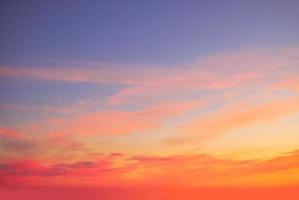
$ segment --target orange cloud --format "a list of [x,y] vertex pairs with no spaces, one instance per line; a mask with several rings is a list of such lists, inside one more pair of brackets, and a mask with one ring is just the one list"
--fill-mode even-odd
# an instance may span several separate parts
[[277,100],[270,102],[265,103],[260,105],[254,106],[246,104],[237,105],[235,104],[226,108],[217,111],[213,113],[202,116],[185,125],[182,126],[181,129],[184,133],[193,135],[197,135],[203,137],[213,137],[234,129],[249,125],[254,122],[265,121],[273,120],[278,119],[288,114],[295,113],[299,111],[299,97],[289,97],[291,98],[281,100]]

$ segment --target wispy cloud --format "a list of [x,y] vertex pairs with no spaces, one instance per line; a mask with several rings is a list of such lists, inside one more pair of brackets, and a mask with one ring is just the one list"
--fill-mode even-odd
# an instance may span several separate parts
[[263,103],[257,105],[253,105],[246,103],[234,103],[230,106],[223,108],[200,117],[182,126],[181,129],[185,134],[196,135],[201,137],[199,138],[208,138],[217,136],[227,132],[228,131],[246,126],[256,122],[262,122],[266,123],[280,118],[286,115],[294,113],[299,112],[299,98],[296,96],[281,100],[274,100],[269,102]]
[[139,132],[144,132],[155,129],[162,125],[165,120],[169,119],[199,107],[203,104],[199,101],[189,101],[187,102],[170,102],[158,104],[153,105],[140,110],[134,111],[105,111],[92,113],[85,115],[79,117],[66,123],[61,129],[58,128],[55,134],[62,135],[120,135]]
[[212,55],[201,59],[199,61],[179,66],[161,67],[117,65],[113,67],[109,64],[103,64],[93,65],[85,64],[71,68],[62,67],[58,68],[41,67],[37,68],[23,67],[10,67],[4,66],[0,67],[0,76],[37,79],[43,79],[52,81],[77,82],[88,82],[98,84],[104,83],[107,84],[121,84],[125,87],[106,100],[110,104],[115,104],[136,102],[136,97],[141,101],[157,96],[162,97],[171,94],[171,90],[179,93],[194,92],[194,90],[200,90],[205,89],[209,90],[222,89],[232,89],[239,88],[246,83],[250,84],[254,83],[265,84],[278,81],[284,81],[289,74],[298,72],[298,63],[299,51],[297,47],[289,47],[287,48],[274,48],[270,49],[262,48],[239,50]]

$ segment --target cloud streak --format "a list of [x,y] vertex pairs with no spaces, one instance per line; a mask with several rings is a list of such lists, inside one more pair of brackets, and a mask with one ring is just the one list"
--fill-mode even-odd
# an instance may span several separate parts
[[200,117],[187,124],[183,125],[181,129],[185,134],[196,135],[200,136],[203,138],[208,138],[217,136],[234,129],[237,129],[245,126],[245,127],[256,122],[262,122],[266,123],[280,118],[286,115],[294,113],[299,112],[299,98],[296,96],[281,100],[277,100],[264,103],[257,105],[251,105],[244,103],[234,104],[223,109],[218,110],[213,113],[208,114]]
[[162,125],[164,121],[171,118],[189,111],[193,109],[198,108],[203,104],[199,101],[180,102],[172,102],[157,104],[140,110],[134,111],[130,111],[116,112],[112,111],[91,113],[80,117],[69,122],[62,126],[66,128],[56,130],[54,134],[63,135],[120,135],[139,132],[144,132],[155,129]]
[[[38,68],[22,67],[10,67],[4,66],[0,67],[0,76],[21,78],[40,79],[52,81],[60,81],[72,83],[79,82],[86,82],[98,84],[102,84],[123,85],[125,87],[107,99],[108,104],[134,103],[157,97],[170,96],[174,90],[177,94],[181,93],[186,95],[198,90],[233,89],[239,88],[243,85],[256,83],[263,84],[280,81],[285,82],[285,77],[291,74],[298,72],[298,63],[299,51],[297,47],[289,47],[287,48],[277,48],[269,49],[263,48],[249,49],[228,52],[212,55],[193,63],[179,66],[165,67],[136,66],[103,64],[99,64],[99,66],[91,66],[87,63],[86,65],[82,64],[82,67],[55,68],[43,67]],[[289,84],[293,87],[293,83],[289,82],[285,84]]]

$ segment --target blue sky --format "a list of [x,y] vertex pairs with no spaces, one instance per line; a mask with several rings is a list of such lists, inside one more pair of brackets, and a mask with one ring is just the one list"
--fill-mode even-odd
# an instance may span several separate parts
[[65,60],[125,63],[137,63],[159,65],[171,65],[191,62],[195,59],[210,53],[220,52],[227,49],[235,49],[245,46],[266,45],[288,45],[298,42],[299,29],[297,23],[299,2],[293,1],[170,1],[81,1],[63,1],[3,1],[1,8],[1,64],[17,65],[49,65],[49,60]]

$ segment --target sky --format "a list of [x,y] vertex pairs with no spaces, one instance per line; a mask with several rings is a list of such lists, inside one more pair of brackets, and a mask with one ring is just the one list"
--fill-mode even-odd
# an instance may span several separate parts
[[269,196],[273,199],[298,199],[299,184],[299,1],[294,0],[278,1],[207,1],[157,0],[149,1],[121,0],[83,1],[78,0],[42,1],[33,0],[23,1],[1,1],[0,16],[0,195],[8,199],[83,199],[166,199],[264,199]]

